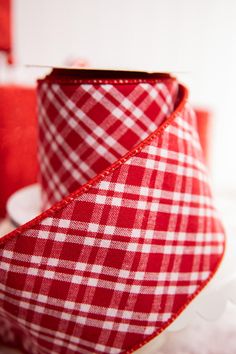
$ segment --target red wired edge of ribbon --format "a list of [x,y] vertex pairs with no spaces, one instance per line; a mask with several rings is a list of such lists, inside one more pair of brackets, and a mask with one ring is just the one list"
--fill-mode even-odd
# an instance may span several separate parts
[[224,232],[213,204],[195,123],[195,116],[187,101],[187,90],[169,75],[123,72],[74,70],[70,71],[56,70],[38,83],[39,119],[39,147],[43,208],[52,206],[35,219],[2,238],[0,248],[0,335],[2,341],[22,348],[25,353],[35,354],[56,353],[130,353],[163,331],[201,290],[216,272],[224,252]]

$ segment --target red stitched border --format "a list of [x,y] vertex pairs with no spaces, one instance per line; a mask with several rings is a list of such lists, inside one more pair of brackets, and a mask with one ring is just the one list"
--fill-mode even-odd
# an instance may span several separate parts
[[71,69],[69,70],[61,68],[54,68],[45,78],[37,80],[39,84],[45,82],[50,83],[71,84],[75,83],[76,84],[127,84],[148,83],[155,83],[172,80],[177,80],[171,73],[149,72],[144,72],[116,70],[96,69]]
[[67,79],[65,82],[65,79],[61,78],[57,78],[52,81],[50,78],[46,77],[45,79],[41,79],[37,80],[38,84],[40,85],[46,82],[48,84],[57,84],[64,85],[79,84],[95,84],[93,85],[100,84],[108,84],[115,85],[120,84],[124,85],[131,84],[138,84],[142,83],[155,84],[159,83],[168,82],[166,83],[176,80],[172,77],[170,77],[159,79],[82,79]]

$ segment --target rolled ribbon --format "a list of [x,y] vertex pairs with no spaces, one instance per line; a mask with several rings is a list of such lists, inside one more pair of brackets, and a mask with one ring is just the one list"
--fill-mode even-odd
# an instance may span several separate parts
[[10,0],[0,0],[0,52],[5,52],[7,55],[7,59],[9,64],[12,64],[12,34],[11,36],[12,28],[11,30],[12,24],[12,1]]
[[224,231],[213,204],[196,127],[195,116],[187,101],[187,90],[168,74],[82,70],[55,70],[38,84],[40,160],[43,208],[46,209],[40,216],[0,239],[0,334],[2,341],[19,346],[27,353],[33,354],[56,353],[131,353],[164,331],[208,283],[215,273],[222,259],[224,250]]
[[[81,78],[82,70],[76,78],[76,71],[69,70],[66,79],[64,71],[55,70],[49,77],[39,83],[38,89],[39,107],[39,148],[43,209],[45,209],[75,190],[125,155],[134,147],[150,135],[174,109],[178,90],[178,84],[176,80],[167,76],[161,79],[156,77],[142,79],[132,78],[133,74],[126,74],[123,79],[101,78],[102,72],[93,73],[94,77],[90,78],[87,70],[83,72],[85,79]],[[131,75],[131,79],[126,78]]]

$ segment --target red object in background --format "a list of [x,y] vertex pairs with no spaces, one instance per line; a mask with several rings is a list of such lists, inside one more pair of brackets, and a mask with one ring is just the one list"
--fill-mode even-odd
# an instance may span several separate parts
[[195,111],[197,119],[197,124],[200,141],[203,151],[206,162],[209,164],[210,154],[210,142],[211,144],[210,134],[211,126],[212,114],[209,110],[197,108],[195,108]]
[[0,0],[0,51],[6,52],[8,57],[8,63],[12,63],[12,50],[11,29],[11,0]]
[[[71,183],[71,178],[86,177],[88,182],[79,188],[77,182],[68,189],[73,193],[24,226],[1,238],[0,258],[4,263],[1,275],[1,288],[5,291],[0,303],[0,333],[1,341],[17,346],[27,353],[131,353],[159,334],[177,317],[213,276],[223,256],[224,244],[223,230],[215,212],[208,184],[202,167],[202,153],[194,142],[196,131],[195,120],[186,102],[187,90],[181,85],[177,98],[173,100],[171,114],[168,109],[169,95],[164,79],[174,80],[153,74],[119,73],[101,72],[87,71],[81,72],[58,70],[39,82],[39,124],[45,125],[40,131],[44,147],[41,160],[47,168],[47,160],[54,169],[46,180],[55,196]],[[159,125],[168,116],[164,125]]]
[[68,60],[68,65],[72,67],[73,68],[88,68],[89,66],[89,61],[87,59],[81,58],[77,58],[77,59],[69,61]]
[[34,88],[2,85],[0,88],[0,159],[1,163],[0,174],[0,217],[5,216],[5,205],[8,197],[18,189],[35,182],[37,178],[38,161],[37,160],[37,141],[36,106],[36,93]]

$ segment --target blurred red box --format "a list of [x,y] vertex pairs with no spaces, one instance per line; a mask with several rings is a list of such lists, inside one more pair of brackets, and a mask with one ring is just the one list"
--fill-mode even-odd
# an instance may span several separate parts
[[17,190],[29,184],[36,182],[38,170],[37,151],[37,130],[36,107],[36,89],[27,87],[11,85],[0,85],[0,160],[1,164],[0,171],[0,217],[4,217],[6,202],[9,196]]
[[0,0],[0,51],[4,51],[7,55],[8,61],[10,64],[12,61],[12,40],[11,36],[12,18],[11,14],[12,12],[12,4],[11,0]]

